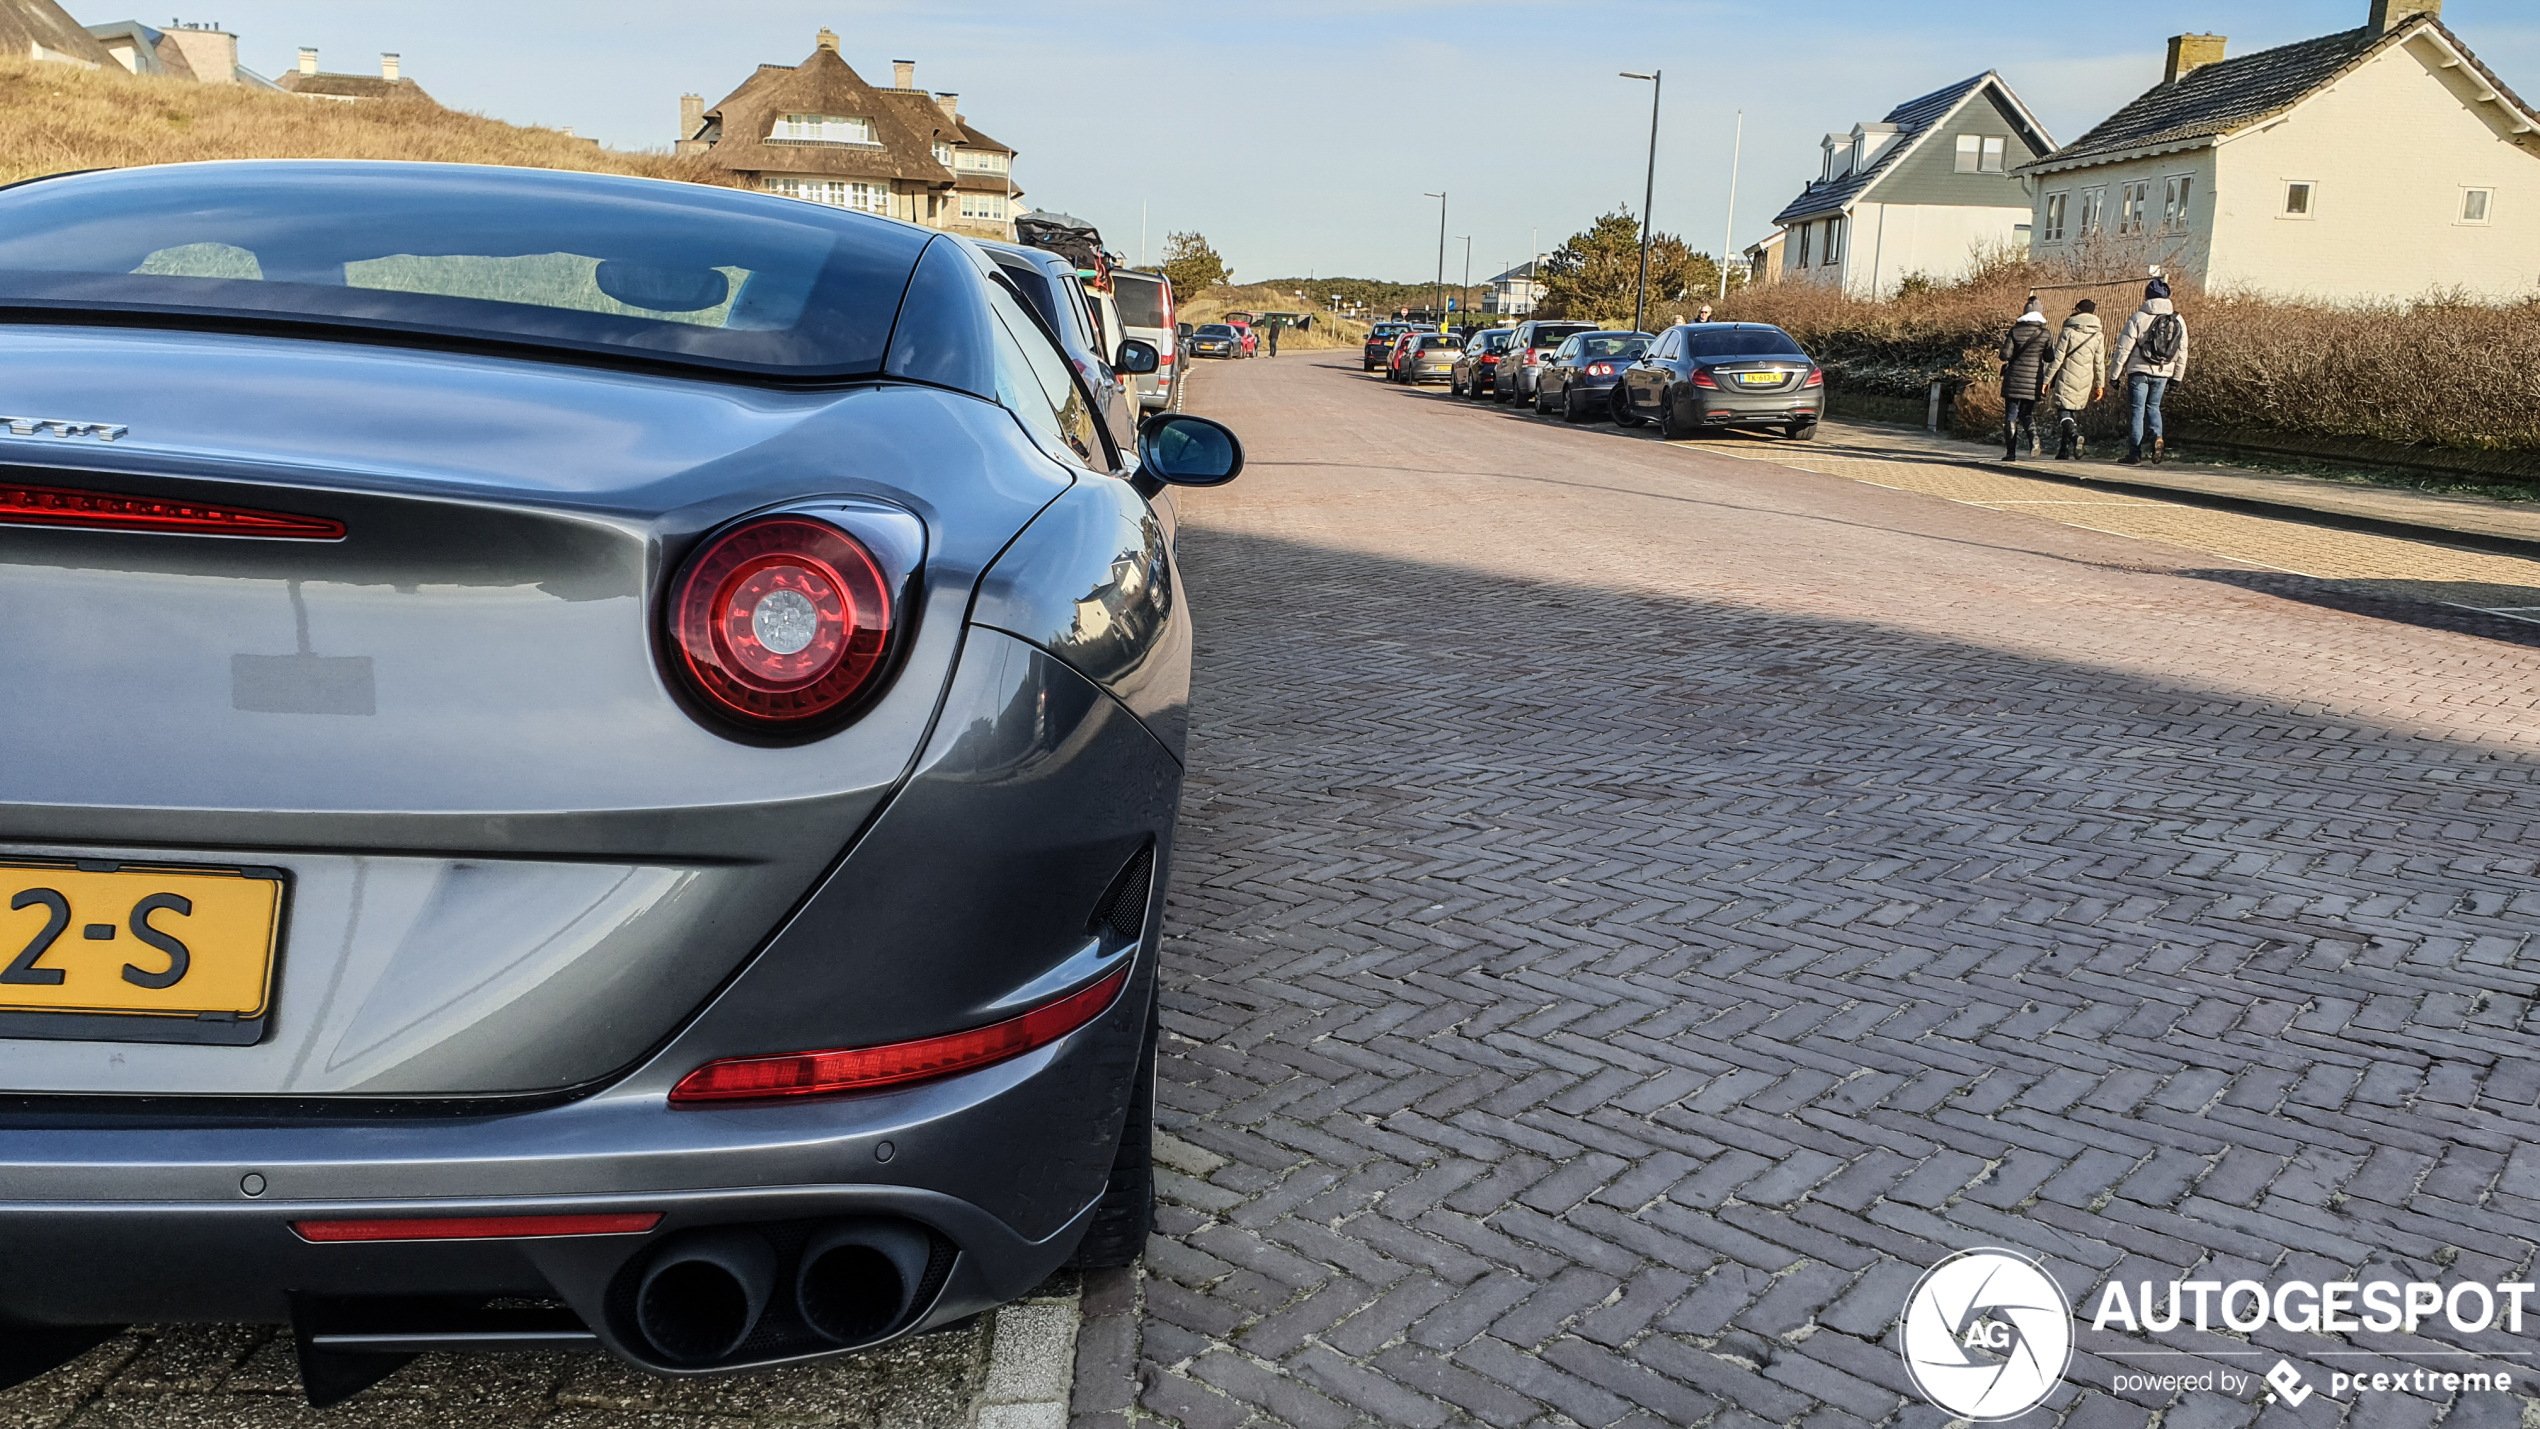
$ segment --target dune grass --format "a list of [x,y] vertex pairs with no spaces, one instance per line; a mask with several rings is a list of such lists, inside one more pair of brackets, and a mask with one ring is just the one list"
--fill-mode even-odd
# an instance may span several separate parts
[[699,159],[612,150],[561,133],[449,110],[422,99],[344,103],[250,89],[16,58],[0,58],[0,183],[68,171],[222,159],[265,158],[385,159],[537,167],[728,184],[728,176]]

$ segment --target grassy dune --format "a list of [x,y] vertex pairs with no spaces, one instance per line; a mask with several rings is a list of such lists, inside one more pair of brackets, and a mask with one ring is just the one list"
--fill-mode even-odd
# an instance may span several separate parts
[[23,59],[0,57],[0,183],[71,170],[238,158],[388,159],[540,167],[720,183],[728,180],[699,160],[610,150],[545,129],[526,127],[444,109],[423,100],[340,102]]

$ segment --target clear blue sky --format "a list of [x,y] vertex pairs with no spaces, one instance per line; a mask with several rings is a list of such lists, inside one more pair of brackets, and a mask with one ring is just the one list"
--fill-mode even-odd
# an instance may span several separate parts
[[[637,0],[226,0],[209,18],[238,33],[245,63],[273,75],[314,44],[328,70],[373,71],[379,50],[402,51],[406,71],[445,103],[517,122],[569,127],[620,148],[667,145],[682,91],[719,99],[761,62],[799,63],[824,23],[842,34],[844,55],[870,83],[889,84],[891,59],[915,59],[922,87],[961,92],[966,117],[1021,153],[1016,175],[1029,200],[1095,220],[1116,250],[1138,257],[1142,204],[1150,256],[1170,229],[1202,230],[1246,279],[1308,273],[1427,278],[1437,265],[1437,189],[1449,192],[1449,282],[1461,277],[1466,233],[1476,278],[1563,238],[1621,200],[1640,205],[1649,89],[1615,73],[1663,67],[1666,84],[1655,207],[1659,226],[1715,251],[1723,238],[1735,113],[1747,114],[1734,241],[1751,242],[1817,163],[1817,138],[1984,69],[2000,69],[2060,141],[2069,141],[2158,78],[2165,37],[2185,30],[2223,32],[2233,55],[2364,24],[2370,0],[2141,0],[2096,4],[1964,0],[1947,6],[1828,0],[1801,6],[1678,0],[1592,5],[1484,0],[1309,0],[1277,5],[1086,5],[734,0],[718,5]],[[2446,0],[2444,18],[2511,87],[2540,98],[2540,5],[2530,0]],[[134,17],[102,0],[68,0],[83,23]]]

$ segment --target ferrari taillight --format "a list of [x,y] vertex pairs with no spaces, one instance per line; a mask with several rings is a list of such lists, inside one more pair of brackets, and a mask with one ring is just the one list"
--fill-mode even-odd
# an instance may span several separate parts
[[893,603],[880,567],[863,543],[835,527],[807,516],[781,515],[746,521],[708,539],[689,560],[675,584],[668,611],[670,640],[689,686],[718,712],[763,729],[797,726],[839,713],[870,690],[882,672],[894,622]]
[[761,1100],[883,1088],[975,1070],[1048,1045],[1092,1022],[1111,1006],[1126,985],[1129,970],[1125,966],[1100,981],[1006,1021],[951,1034],[895,1044],[767,1056],[731,1058],[705,1063],[681,1079],[668,1094],[672,1105]]

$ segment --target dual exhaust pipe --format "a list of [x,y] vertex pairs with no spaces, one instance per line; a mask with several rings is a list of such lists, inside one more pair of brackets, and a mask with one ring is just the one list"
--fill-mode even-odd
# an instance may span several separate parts
[[631,1319],[645,1347],[665,1362],[689,1368],[760,1357],[744,1353],[756,1336],[775,1354],[794,1344],[809,1349],[854,1347],[883,1337],[908,1319],[935,1251],[931,1233],[909,1222],[877,1217],[828,1222],[814,1229],[785,1275],[776,1246],[763,1231],[745,1225],[698,1230],[672,1239],[650,1258],[636,1283]]

